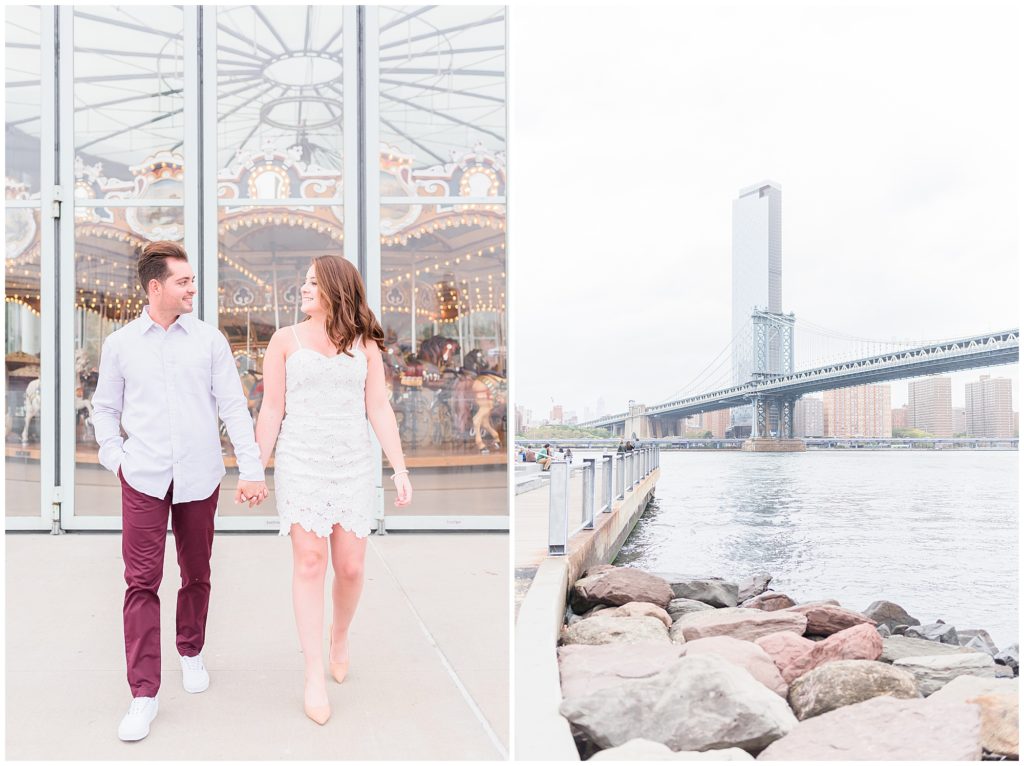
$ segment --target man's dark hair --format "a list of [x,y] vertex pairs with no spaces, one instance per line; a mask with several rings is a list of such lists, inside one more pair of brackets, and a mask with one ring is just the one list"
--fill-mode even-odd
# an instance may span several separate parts
[[187,255],[183,247],[179,243],[168,241],[147,242],[141,249],[138,264],[138,276],[144,292],[148,293],[148,283],[154,279],[162,283],[171,273],[166,262],[168,258],[173,258],[188,261]]

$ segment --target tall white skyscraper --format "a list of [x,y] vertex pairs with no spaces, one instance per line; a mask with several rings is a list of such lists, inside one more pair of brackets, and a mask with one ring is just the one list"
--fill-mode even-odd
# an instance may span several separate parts
[[[732,366],[734,385],[750,380],[753,365],[753,345],[750,339],[751,315],[756,308],[776,313],[782,313],[781,185],[771,181],[765,181],[741,190],[737,199],[733,201],[732,222],[732,332],[734,339]],[[733,409],[733,423],[742,425],[751,423],[751,407]]]

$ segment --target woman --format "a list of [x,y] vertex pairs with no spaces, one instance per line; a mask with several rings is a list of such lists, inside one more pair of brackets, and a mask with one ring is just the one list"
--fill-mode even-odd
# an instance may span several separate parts
[[292,591],[295,616],[305,663],[304,711],[316,723],[323,725],[330,715],[323,665],[323,591],[329,550],[334,577],[332,589],[333,616],[328,660],[333,678],[341,684],[349,666],[348,632],[362,588],[366,538],[374,524],[375,464],[367,427],[368,421],[392,467],[397,494],[396,507],[408,506],[413,492],[402,452],[396,420],[388,400],[382,359],[383,331],[366,302],[365,288],[356,269],[342,257],[328,255],[315,258],[301,289],[301,311],[308,316],[302,323],[276,331],[269,344],[263,362],[264,395],[255,433],[263,465],[267,466],[276,441],[275,473],[277,509],[281,519],[281,535],[291,535],[293,555]]

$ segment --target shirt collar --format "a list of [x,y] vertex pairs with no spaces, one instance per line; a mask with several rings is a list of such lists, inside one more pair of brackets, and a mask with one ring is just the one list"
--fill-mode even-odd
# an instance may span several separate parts
[[[151,329],[156,323],[151,317],[149,311],[149,306],[145,305],[139,318],[140,324],[140,335],[143,335]],[[189,314],[180,314],[175,321],[168,328],[168,332],[176,325],[178,326],[188,334],[191,334],[193,327],[191,324],[194,318]]]

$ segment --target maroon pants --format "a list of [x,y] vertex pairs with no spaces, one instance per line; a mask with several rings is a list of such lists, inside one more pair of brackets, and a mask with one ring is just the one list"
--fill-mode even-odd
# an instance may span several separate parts
[[170,515],[181,579],[177,600],[176,623],[176,643],[179,654],[192,657],[203,649],[210,591],[210,563],[219,486],[207,499],[182,503],[172,503],[173,483],[163,499],[143,494],[130,486],[119,471],[122,488],[122,549],[127,587],[124,600],[123,617],[128,680],[133,697],[154,697],[159,689],[161,664],[159,587],[162,579],[168,515]]

